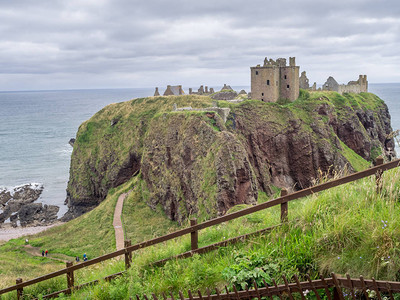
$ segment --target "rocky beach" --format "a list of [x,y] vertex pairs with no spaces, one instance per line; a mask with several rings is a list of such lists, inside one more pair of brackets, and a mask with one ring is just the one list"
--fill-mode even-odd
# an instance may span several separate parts
[[57,219],[57,214],[59,210],[59,207],[54,205],[50,205],[34,202],[38,200],[44,189],[43,185],[38,183],[31,183],[9,188],[0,188],[0,231],[5,227],[7,228],[46,226],[54,223]]

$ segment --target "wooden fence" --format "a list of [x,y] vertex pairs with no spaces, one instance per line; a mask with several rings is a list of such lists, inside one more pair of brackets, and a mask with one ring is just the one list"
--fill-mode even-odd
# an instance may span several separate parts
[[[317,300],[326,299],[330,300],[359,299],[370,299],[370,298],[382,300],[384,298],[394,300],[394,294],[400,293],[400,282],[379,281],[374,279],[368,281],[362,277],[355,279],[346,274],[346,278],[337,277],[334,273],[331,273],[331,278],[325,278],[321,276],[318,280],[311,280],[307,274],[306,277],[307,281],[300,282],[297,276],[293,276],[295,283],[289,283],[286,277],[282,276],[284,284],[278,286],[274,279],[272,279],[273,285],[268,285],[264,280],[264,287],[259,287],[254,283],[250,290],[247,285],[244,290],[238,291],[234,285],[230,293],[227,286],[223,292],[216,288],[213,294],[208,288],[204,294],[199,290],[193,294],[189,289],[187,293],[188,297],[185,297],[181,291],[179,293],[179,300],[227,300],[234,299],[238,300],[247,299],[262,299],[262,297],[273,300],[273,296],[277,296],[281,299],[312,299],[316,298]],[[162,299],[167,300],[176,300],[171,292],[169,299],[164,293]],[[153,293],[151,298],[145,295],[141,299],[148,300],[152,298],[158,300],[157,296]],[[140,300],[140,298],[137,294],[135,299]]]
[[[18,278],[15,285],[0,290],[0,295],[9,292],[17,290],[18,299],[23,292],[23,288],[62,275],[67,275],[67,289],[51,294],[52,297],[60,293],[71,293],[72,290],[87,285],[74,286],[74,271],[123,255],[125,256],[125,265],[127,270],[130,266],[132,257],[132,252],[141,249],[167,241],[187,234],[191,234],[191,251],[182,254],[177,257],[185,257],[198,253],[209,251],[230,242],[235,242],[248,237],[253,234],[257,234],[270,229],[265,229],[258,232],[235,238],[226,241],[198,249],[198,231],[218,224],[260,211],[277,205],[281,205],[281,221],[288,221],[288,202],[294,200],[341,185],[361,179],[372,175],[376,175],[377,192],[381,192],[381,178],[384,171],[398,167],[400,163],[399,159],[383,164],[383,158],[378,158],[376,162],[376,166],[369,169],[346,176],[289,194],[284,189],[280,197],[257,205],[198,224],[195,220],[191,221],[191,226],[157,238],[133,245],[129,241],[125,241],[125,248],[75,265],[71,263],[67,263],[66,268],[26,281]],[[111,275],[104,279],[110,279],[124,272]],[[164,260],[155,263],[161,264]]]

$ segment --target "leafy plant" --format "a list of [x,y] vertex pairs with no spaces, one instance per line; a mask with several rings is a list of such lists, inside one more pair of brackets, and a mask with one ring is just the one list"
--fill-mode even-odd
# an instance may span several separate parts
[[272,278],[278,273],[279,269],[278,265],[272,262],[268,262],[266,258],[258,253],[254,252],[255,253],[248,254],[236,253],[234,258],[235,264],[233,264],[229,267],[225,268],[222,275],[227,280],[238,288],[244,290],[246,286],[252,286],[255,281],[258,287],[264,286],[264,279],[267,284],[272,284]]

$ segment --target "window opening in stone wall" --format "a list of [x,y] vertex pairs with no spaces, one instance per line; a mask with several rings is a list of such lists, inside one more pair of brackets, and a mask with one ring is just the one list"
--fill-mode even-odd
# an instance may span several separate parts
[[258,75],[258,71],[256,71],[255,74]]
[[287,86],[288,90],[290,87],[288,84]]
[[264,96],[264,93],[262,93],[262,96]]
[[267,80],[267,85],[270,85],[270,80]]
[[278,86],[278,81],[276,81],[276,86]]
[[287,79],[287,75],[284,75],[284,79]]

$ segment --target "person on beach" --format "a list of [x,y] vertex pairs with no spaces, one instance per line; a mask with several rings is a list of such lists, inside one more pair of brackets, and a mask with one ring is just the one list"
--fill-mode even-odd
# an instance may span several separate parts
[[42,256],[43,258],[45,253],[44,250],[42,250]]
[[48,250],[45,251],[45,255],[47,258],[48,254]]

